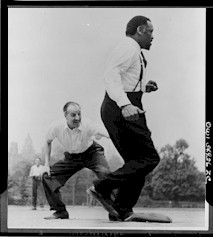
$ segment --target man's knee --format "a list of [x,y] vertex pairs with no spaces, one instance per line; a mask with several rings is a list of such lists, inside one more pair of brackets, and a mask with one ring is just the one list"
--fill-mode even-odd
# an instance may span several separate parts
[[144,160],[135,161],[135,164],[131,166],[135,167],[134,168],[135,172],[141,174],[141,173],[146,175],[152,171],[159,163],[160,162],[160,158],[158,154],[156,152],[156,155],[152,156],[152,158]]

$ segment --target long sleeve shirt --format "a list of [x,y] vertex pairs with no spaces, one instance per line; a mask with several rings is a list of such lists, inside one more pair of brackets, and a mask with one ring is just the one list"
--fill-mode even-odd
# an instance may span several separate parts
[[[114,49],[109,55],[107,62],[107,64],[104,75],[105,87],[108,94],[110,98],[116,102],[119,107],[124,105],[131,104],[125,92],[132,92],[137,84],[138,83],[138,85],[134,91],[141,91],[145,92],[145,87],[147,82],[146,79],[146,72],[143,60],[141,54],[141,49],[138,43],[133,39],[129,37],[125,37],[127,38],[116,47]],[[139,83],[138,82],[140,75],[142,69],[143,71],[142,83]]]

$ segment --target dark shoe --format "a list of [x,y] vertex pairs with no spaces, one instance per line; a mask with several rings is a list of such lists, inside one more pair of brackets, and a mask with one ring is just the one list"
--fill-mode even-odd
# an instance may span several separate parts
[[136,219],[137,215],[133,212],[132,213],[128,213],[123,217],[123,221],[127,222],[130,221],[136,221]]
[[109,213],[109,215],[108,216],[110,221],[116,221],[120,222],[123,221],[120,217],[119,215],[114,215]]
[[32,207],[32,210],[36,210],[37,208],[36,207]]
[[132,212],[128,212],[122,215],[115,215],[109,214],[109,220],[112,221],[117,221],[121,222],[126,221],[130,221],[132,216],[135,214]]
[[106,211],[107,211],[114,216],[118,215],[117,211],[113,208],[113,204],[112,200],[109,199],[109,197],[107,197],[104,195],[98,192],[97,191],[93,185],[92,187],[91,187],[87,189],[87,193],[99,201],[102,205]]
[[55,219],[69,219],[69,215],[67,211],[58,211],[54,213],[50,216],[48,217],[43,218],[48,220]]

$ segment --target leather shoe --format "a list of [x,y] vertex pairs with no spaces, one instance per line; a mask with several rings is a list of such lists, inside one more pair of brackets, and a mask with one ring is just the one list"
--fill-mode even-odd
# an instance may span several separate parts
[[48,220],[55,219],[69,219],[69,215],[67,211],[60,211],[53,213],[51,216],[43,218]]
[[109,217],[108,215],[110,221],[117,221],[121,222],[125,221],[129,221],[134,214],[133,212],[128,212],[122,215],[113,215],[109,213]]
[[96,199],[101,203],[105,210],[109,212],[109,213],[113,215],[111,216],[116,216],[118,215],[117,211],[113,208],[113,201],[111,200],[107,197],[97,191],[93,185],[92,187],[91,187],[87,189],[87,193]]
[[121,222],[122,220],[119,215],[114,215],[109,213],[109,215],[108,216],[110,221],[116,221]]

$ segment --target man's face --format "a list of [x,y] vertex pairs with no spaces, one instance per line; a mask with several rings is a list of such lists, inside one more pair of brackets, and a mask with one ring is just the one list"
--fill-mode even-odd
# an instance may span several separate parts
[[147,25],[144,28],[143,33],[140,37],[139,39],[139,43],[142,49],[143,48],[149,50],[151,46],[151,43],[153,39],[153,29],[154,31],[152,23],[149,21],[147,21]]
[[65,115],[65,117],[67,121],[68,126],[72,129],[74,128],[78,128],[80,126],[81,118],[81,110],[79,106],[77,105],[69,105],[67,109],[67,111]]
[[35,159],[35,163],[38,167],[40,164],[40,159]]

